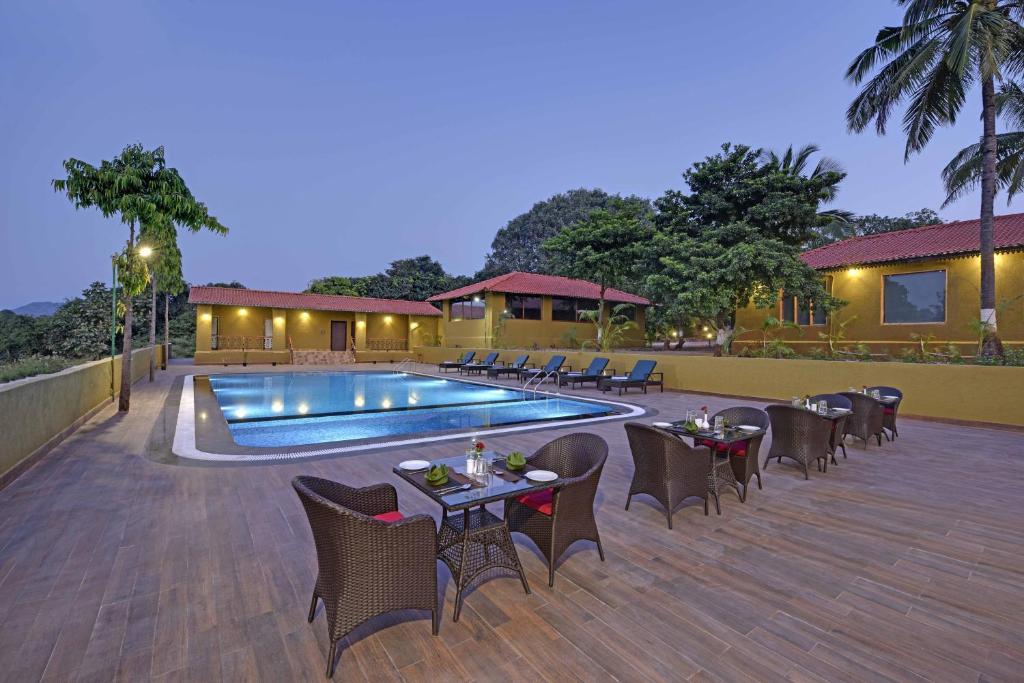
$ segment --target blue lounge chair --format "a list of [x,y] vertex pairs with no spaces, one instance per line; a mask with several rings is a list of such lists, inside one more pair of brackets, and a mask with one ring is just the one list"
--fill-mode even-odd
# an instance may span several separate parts
[[447,373],[451,369],[458,369],[471,362],[475,355],[475,351],[467,351],[459,360],[453,361],[445,361],[439,364],[439,370],[442,370]]
[[528,380],[540,375],[551,375],[552,378],[556,378],[559,371],[565,362],[565,355],[554,355],[549,360],[544,367],[539,369],[535,368],[525,369],[520,369],[519,376],[519,380]]
[[468,363],[459,368],[459,372],[474,373],[474,372],[478,374],[493,367],[499,355],[499,352],[491,352],[481,361],[476,361]]
[[[617,387],[619,395],[629,388],[642,388],[645,394],[648,386],[659,386],[663,393],[663,372],[656,373],[652,371],[656,365],[656,360],[638,360],[629,374],[625,376],[613,376],[602,379],[599,383],[599,388],[603,391],[607,391]],[[657,375],[658,379],[652,379],[652,375]]]
[[496,364],[487,370],[487,376],[490,378],[498,378],[503,375],[514,375],[518,376],[520,372],[525,366],[530,355],[524,354],[517,357],[511,364],[505,365],[500,365]]
[[583,371],[579,372],[572,372],[560,373],[559,386],[571,385],[574,389],[577,384],[584,384],[590,382],[597,384],[604,375],[605,370],[609,362],[609,358],[595,357]]

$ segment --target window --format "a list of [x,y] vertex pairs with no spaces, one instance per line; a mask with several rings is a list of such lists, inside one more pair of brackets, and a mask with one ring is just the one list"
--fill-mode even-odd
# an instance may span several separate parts
[[[815,305],[813,301],[803,301],[787,293],[783,293],[780,304],[779,318],[784,322],[797,324],[802,326],[817,325],[825,325],[827,316],[825,310]],[[830,282],[825,285],[830,288]]]
[[474,296],[451,300],[449,320],[451,321],[483,319],[485,310],[485,302],[483,298],[479,296]]
[[920,323],[945,323],[946,270],[935,270],[922,272],[883,276],[883,324]]
[[559,321],[577,322],[580,318],[580,311],[598,310],[598,301],[590,299],[581,299],[554,297],[552,299],[552,320]]
[[781,313],[780,318],[782,321],[791,323],[795,322],[795,304],[796,298],[784,292],[781,301]]
[[541,320],[541,297],[508,294],[506,297],[506,311],[513,319],[536,320]]
[[622,304],[612,304],[613,315],[620,316],[626,320],[636,322],[636,313],[637,307],[634,305],[623,305],[617,312],[615,311],[616,307]]

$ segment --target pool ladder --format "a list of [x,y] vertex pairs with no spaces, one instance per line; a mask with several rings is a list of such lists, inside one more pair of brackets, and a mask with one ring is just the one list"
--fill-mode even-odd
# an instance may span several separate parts
[[523,385],[522,390],[524,393],[531,390],[529,386],[536,381],[532,388],[533,398],[536,399],[538,390],[543,383],[545,381],[553,376],[556,378],[556,386],[558,380],[559,372],[556,370],[536,374],[529,378]]
[[407,367],[416,362],[414,358],[408,357],[398,363],[398,365],[392,369],[395,374],[403,372]]

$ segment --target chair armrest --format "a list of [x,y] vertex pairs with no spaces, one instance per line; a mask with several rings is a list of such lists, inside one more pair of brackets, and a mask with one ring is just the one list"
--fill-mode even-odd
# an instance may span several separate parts
[[652,372],[651,371],[650,376],[657,375],[659,376],[658,382],[663,383],[664,372],[658,371],[656,372]]

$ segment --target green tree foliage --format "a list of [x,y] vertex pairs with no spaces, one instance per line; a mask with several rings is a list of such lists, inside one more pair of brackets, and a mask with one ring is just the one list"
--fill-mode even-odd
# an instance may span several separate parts
[[874,214],[854,216],[835,220],[815,229],[815,234],[807,243],[806,248],[814,248],[853,237],[891,232],[917,227],[942,223],[942,219],[935,210],[924,208],[917,211],[909,212],[901,217],[893,217]]
[[48,318],[37,318],[25,315],[20,315],[4,309],[0,314],[0,362],[9,362],[38,353],[43,344],[45,328]]
[[625,199],[615,199],[608,208],[595,210],[585,219],[566,228],[543,243],[543,249],[552,269],[556,274],[593,281],[599,285],[599,305],[596,323],[599,345],[606,330],[605,293],[608,288],[623,287],[628,280],[638,277],[638,266],[642,261],[654,232],[653,216],[647,204]]
[[387,270],[379,274],[359,277],[329,276],[316,279],[310,282],[306,290],[307,293],[329,294],[422,301],[435,294],[454,289],[469,283],[470,278],[447,274],[440,263],[429,256],[424,255],[414,258],[400,259],[392,262]]
[[718,347],[730,336],[735,311],[751,302],[760,308],[775,304],[779,290],[815,302],[829,310],[838,302],[827,294],[819,275],[799,259],[800,248],[814,233],[821,205],[833,199],[844,174],[831,168],[805,175],[772,160],[761,151],[742,145],[724,144],[720,152],[696,163],[683,174],[690,193],[671,189],[654,203],[658,210],[655,222],[656,230],[647,253],[645,292],[661,307],[663,319],[682,321],[698,320],[716,326]]
[[[67,358],[93,360],[109,354],[111,289],[100,282],[94,282],[83,290],[81,296],[65,301],[53,316],[43,320],[44,330],[44,344],[35,351]],[[149,308],[144,300],[137,298],[133,300],[133,318],[143,324],[138,329],[143,329],[148,320]],[[123,328],[119,326],[117,330],[117,344],[123,342]]]
[[148,281],[148,270],[137,266],[136,228],[146,226],[153,230],[170,230],[179,225],[193,231],[205,228],[222,233],[228,232],[192,194],[176,169],[166,166],[163,146],[149,151],[138,144],[127,146],[115,160],[103,160],[98,167],[72,157],[64,162],[66,177],[52,180],[54,191],[64,193],[77,209],[98,208],[105,217],[116,217],[129,228],[125,248],[118,257],[124,267],[121,271],[122,304],[125,308],[122,353],[122,379],[119,400],[119,410],[126,411],[130,408],[131,379],[132,315],[131,298],[141,293]]
[[[1011,131],[997,134],[996,188],[1006,190],[1008,205],[1024,188],[1024,90],[1017,83],[1009,82],[1001,85],[995,99],[996,113]],[[978,187],[981,181],[983,165],[983,141],[962,148],[944,169],[942,174],[947,194],[944,207]]]
[[877,132],[884,135],[889,120],[897,108],[906,104],[902,127],[906,137],[905,158],[925,148],[938,126],[954,125],[974,87],[979,85],[982,116],[981,155],[978,180],[981,190],[980,230],[981,259],[980,316],[990,328],[984,351],[986,355],[1002,355],[1002,345],[998,337],[995,314],[995,275],[993,229],[998,156],[996,82],[1019,74],[1024,66],[1024,4],[1015,0],[897,0],[906,8],[901,25],[881,28],[873,44],[861,52],[847,69],[847,80],[864,87],[847,109],[848,128],[859,133],[873,123]]
[[[596,209],[607,209],[612,202],[622,200],[599,189],[579,188],[555,195],[533,205],[530,210],[510,220],[505,227],[499,229],[492,242],[490,253],[486,256],[484,268],[474,276],[474,280],[484,279],[514,271],[545,273],[555,273],[541,247],[544,241],[571,225],[585,219]],[[648,200],[630,195],[625,201],[647,206]]]

